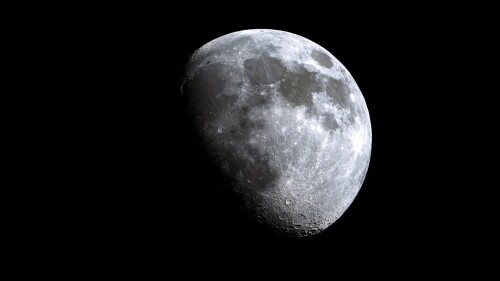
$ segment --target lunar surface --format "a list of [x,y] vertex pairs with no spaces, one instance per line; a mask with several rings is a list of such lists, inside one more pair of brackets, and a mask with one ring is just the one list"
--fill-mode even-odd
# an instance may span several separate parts
[[188,102],[188,110],[203,141],[205,149],[245,204],[244,208],[260,222],[281,233],[291,236],[305,236],[319,233],[336,221],[352,203],[363,183],[370,161],[372,136],[369,113],[364,98],[352,76],[342,64],[324,48],[305,38],[288,32],[273,30],[246,30],[228,34],[218,38],[201,47],[191,56],[181,90]]

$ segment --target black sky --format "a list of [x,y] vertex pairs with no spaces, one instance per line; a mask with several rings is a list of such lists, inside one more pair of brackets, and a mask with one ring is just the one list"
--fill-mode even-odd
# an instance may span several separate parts
[[[199,263],[211,262],[217,256],[223,256],[221,262],[238,261],[265,263],[277,257],[284,261],[323,256],[369,263],[374,262],[382,255],[389,257],[386,262],[413,267],[408,260],[425,253],[433,261],[458,251],[448,237],[459,233],[459,221],[468,217],[465,210],[458,219],[454,210],[458,202],[455,162],[461,160],[447,135],[456,132],[455,118],[450,114],[454,111],[456,96],[448,86],[458,61],[452,48],[466,25],[453,18],[441,16],[451,11],[417,7],[389,10],[384,7],[362,11],[333,5],[329,8],[317,6],[308,9],[292,11],[242,8],[241,13],[220,10],[216,7],[170,7],[154,8],[114,7],[85,18],[73,31],[86,34],[88,40],[76,40],[79,59],[90,71],[84,75],[84,97],[92,105],[86,123],[92,133],[84,150],[94,160],[87,181],[91,187],[87,190],[93,206],[80,217],[87,227],[81,227],[89,246],[123,257],[139,255],[154,260],[172,257],[180,264],[194,262],[193,257],[200,259]],[[301,35],[321,45],[343,63],[355,79],[365,98],[372,122],[373,144],[370,165],[363,187],[351,206],[334,225],[318,236],[301,240],[281,238],[262,232],[238,213],[236,201],[228,195],[213,192],[219,179],[199,156],[185,116],[179,91],[185,65],[191,53],[211,40],[234,31],[256,28],[278,29]]]

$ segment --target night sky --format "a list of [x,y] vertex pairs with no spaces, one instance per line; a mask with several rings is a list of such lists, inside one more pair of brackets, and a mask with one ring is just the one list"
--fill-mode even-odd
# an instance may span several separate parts
[[[80,215],[83,248],[90,246],[98,252],[125,259],[140,256],[155,264],[172,257],[175,264],[193,263],[193,268],[200,264],[219,262],[266,264],[274,260],[311,262],[312,257],[328,257],[327,261],[377,262],[383,254],[391,264],[409,265],[408,260],[423,253],[437,262],[442,256],[459,252],[449,237],[458,233],[458,221],[467,221],[466,210],[459,219],[453,210],[459,202],[456,192],[460,183],[455,179],[459,170],[451,168],[452,163],[461,160],[447,136],[458,129],[449,113],[456,103],[446,85],[457,62],[446,43],[457,38],[458,26],[441,20],[440,13],[425,8],[418,14],[402,8],[397,14],[378,6],[380,12],[357,12],[353,9],[316,7],[312,10],[281,12],[252,8],[241,13],[217,11],[216,7],[198,7],[152,9],[128,7],[114,7],[89,18],[76,29],[91,39],[77,42],[81,51],[80,59],[93,70],[87,74],[86,99],[92,106],[88,113],[89,129],[92,133],[85,149],[94,156],[86,181],[90,187],[87,192],[90,207]],[[320,235],[304,239],[283,238],[267,232],[244,217],[239,210],[238,199],[218,190],[221,179],[197,149],[198,144],[186,117],[180,90],[185,65],[194,51],[211,40],[231,32],[257,28],[284,30],[307,38],[328,50],[350,71],[364,96],[370,115],[373,135],[371,161],[365,181],[357,197],[341,218]]]

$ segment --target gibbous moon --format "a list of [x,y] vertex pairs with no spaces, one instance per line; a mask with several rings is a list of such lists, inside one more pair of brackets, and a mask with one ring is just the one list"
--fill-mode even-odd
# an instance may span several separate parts
[[361,187],[368,169],[371,152],[372,133],[369,114],[363,95],[349,72],[335,57],[322,47],[303,37],[283,31],[259,29],[234,32],[218,38],[204,45],[191,56],[181,90],[188,100],[188,110],[203,141],[204,148],[245,204],[244,209],[261,223],[289,236],[305,236],[319,233],[336,221],[351,204]]

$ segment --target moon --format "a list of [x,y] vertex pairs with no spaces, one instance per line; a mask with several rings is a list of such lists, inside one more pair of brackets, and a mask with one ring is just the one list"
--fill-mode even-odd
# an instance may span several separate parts
[[313,235],[322,232],[338,219],[350,205],[358,193],[366,176],[371,154],[372,133],[369,113],[364,97],[352,76],[336,58],[321,46],[301,36],[283,31],[264,29],[257,29],[234,32],[215,39],[195,51],[189,60],[181,89],[187,101],[189,113],[202,140],[204,149],[230,183],[232,188],[243,200],[245,210],[263,224],[280,233],[293,237]]

